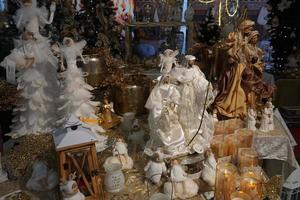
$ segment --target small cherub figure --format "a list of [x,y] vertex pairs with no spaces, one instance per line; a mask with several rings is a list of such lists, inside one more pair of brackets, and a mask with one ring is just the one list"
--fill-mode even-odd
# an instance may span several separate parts
[[68,181],[65,182],[60,184],[60,191],[62,192],[63,200],[85,200],[85,196],[81,193],[76,182],[76,181],[72,180],[76,177],[75,176],[74,174],[71,174]]
[[133,162],[132,158],[128,155],[128,152],[127,145],[122,138],[118,138],[116,143],[115,144],[112,152],[113,154],[113,156],[109,157],[105,160],[104,166],[106,166],[113,163],[117,163],[122,165],[122,169],[132,169],[133,167]]
[[160,185],[161,183],[161,176],[167,172],[167,169],[162,157],[159,153],[154,153],[151,160],[148,162],[144,169],[146,178],[147,180],[145,181],[149,180],[157,185]]
[[[175,198],[184,199],[191,198],[197,195],[199,187],[198,186],[192,179],[187,176],[187,174],[177,160],[176,159],[171,162],[170,177],[171,182],[169,182],[165,183],[164,188],[164,193],[171,197]],[[172,193],[173,190],[173,195]]]
[[166,75],[167,74],[171,71],[173,64],[176,64],[176,56],[178,55],[179,51],[177,50],[174,51],[170,49],[166,49],[163,54],[161,54],[159,55],[160,59],[160,63],[159,66],[161,69],[160,71],[162,75]]
[[256,125],[256,120],[257,114],[254,106],[252,105],[250,106],[249,106],[247,114],[247,120],[246,118],[247,122],[247,129],[254,131],[256,131],[257,130]]
[[270,112],[270,108],[268,106],[266,102],[265,106],[262,111],[261,124],[259,130],[263,132],[269,132],[270,130],[270,118],[271,114],[274,114]]

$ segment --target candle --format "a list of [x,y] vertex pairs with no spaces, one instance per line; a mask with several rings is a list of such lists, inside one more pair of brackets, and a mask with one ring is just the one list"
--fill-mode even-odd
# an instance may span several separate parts
[[238,154],[238,166],[241,171],[244,167],[257,167],[258,165],[259,160],[258,159],[258,155],[254,148],[240,148]]
[[212,151],[217,158],[219,158],[227,156],[227,147],[225,143],[224,142],[224,135],[218,135],[214,136],[211,142],[211,147]]
[[253,135],[253,131],[245,129],[240,129],[236,131],[237,137],[239,141],[240,147],[241,148],[250,148],[252,147]]
[[231,194],[231,200],[251,200],[251,197],[247,194],[241,191],[237,191]]
[[228,156],[232,156],[232,160],[235,162],[236,162],[238,153],[239,143],[238,138],[237,140],[237,135],[235,134],[232,134],[225,136],[225,140],[224,141],[226,145],[227,149],[227,154]]
[[262,197],[262,179],[261,175],[253,172],[246,172],[242,174],[241,179],[240,186],[240,190],[244,192],[250,196],[254,199],[260,200]]
[[233,164],[229,163],[219,163],[217,166],[216,185],[215,193],[216,199],[221,200],[230,200],[230,195],[235,191],[236,187],[236,183],[237,169]]

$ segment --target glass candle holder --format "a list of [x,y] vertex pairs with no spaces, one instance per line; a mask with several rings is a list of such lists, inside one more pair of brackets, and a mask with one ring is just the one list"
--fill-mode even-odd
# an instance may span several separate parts
[[218,200],[230,200],[230,196],[236,189],[236,183],[237,173],[238,175],[237,169],[233,164],[229,163],[219,163],[217,166],[216,183],[215,194],[215,198]]
[[251,196],[250,196],[244,192],[242,191],[237,191],[233,193],[232,193],[230,197],[231,197],[231,200],[251,200]]
[[258,155],[255,149],[251,148],[240,148],[238,154],[238,166],[241,171],[244,167],[257,167],[259,163]]
[[227,154],[228,156],[232,156],[232,159],[235,163],[237,160],[239,145],[239,141],[236,134],[229,134],[231,135],[226,135],[224,141],[225,145],[227,148]]
[[252,147],[253,139],[253,131],[245,129],[240,129],[236,131],[236,134],[239,141],[240,147],[241,148],[250,148]]
[[212,140],[211,143],[211,147],[212,151],[216,157],[217,158],[219,158],[227,156],[227,148],[225,143],[224,142],[224,135],[215,135]]
[[240,190],[249,195],[253,199],[257,200],[261,200],[262,198],[262,177],[260,174],[253,172],[246,172],[242,174],[240,181]]

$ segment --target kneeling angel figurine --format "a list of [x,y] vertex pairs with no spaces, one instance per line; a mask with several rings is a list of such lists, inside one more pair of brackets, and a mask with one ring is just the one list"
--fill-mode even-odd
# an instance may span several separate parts
[[132,158],[128,155],[128,152],[127,145],[122,138],[119,138],[114,146],[113,151],[113,156],[109,157],[105,160],[104,166],[106,166],[113,163],[117,163],[122,165],[122,169],[132,169],[133,167],[133,162]]
[[[171,182],[169,182],[165,183],[164,188],[164,193],[171,197],[175,198],[184,199],[191,198],[197,195],[199,188],[197,184],[192,179],[188,177],[186,172],[182,169],[181,165],[179,164],[177,160],[173,160],[172,162],[172,166],[170,170],[170,178]],[[173,190],[173,195],[172,193]]]

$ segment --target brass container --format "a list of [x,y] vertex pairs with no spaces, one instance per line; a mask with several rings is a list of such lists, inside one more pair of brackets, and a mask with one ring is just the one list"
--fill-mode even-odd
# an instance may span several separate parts
[[114,108],[117,114],[121,114],[121,115],[128,112],[133,112],[137,115],[145,114],[146,110],[144,106],[147,100],[147,98],[149,94],[149,88],[136,85],[125,84],[125,85],[120,86],[116,86],[114,90],[113,89]]
[[86,80],[88,84],[94,87],[98,87],[102,82],[107,75],[108,73],[106,69],[106,65],[104,59],[96,55],[84,55],[84,57],[87,62],[85,65],[81,60],[79,60],[77,61],[78,67],[82,69],[84,73],[85,71],[87,74]]

